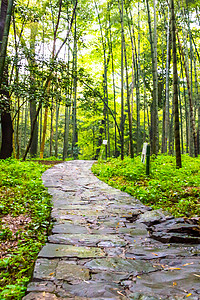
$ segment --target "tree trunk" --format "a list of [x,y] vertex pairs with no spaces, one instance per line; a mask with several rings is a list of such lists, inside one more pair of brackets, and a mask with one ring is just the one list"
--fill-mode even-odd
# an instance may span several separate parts
[[131,112],[130,105],[130,99],[129,90],[128,73],[128,69],[127,58],[126,51],[125,38],[123,34],[124,46],[124,52],[125,64],[126,78],[127,94],[127,104],[128,112],[129,128],[129,136],[130,148],[130,152],[131,158],[134,158],[133,141],[132,128],[132,126]]
[[[110,12],[109,15],[109,20],[110,38],[110,51],[111,55],[112,73],[112,80],[113,90],[114,114],[116,118],[117,113],[116,106],[116,94],[115,81],[115,77],[114,60],[113,54],[112,37],[111,23],[110,18]],[[116,157],[118,156],[117,143],[117,128],[115,122],[114,123],[114,153],[114,157]]]
[[196,158],[198,155],[197,144],[197,140],[195,124],[193,108],[192,97],[191,93],[190,86],[189,78],[185,61],[185,59],[182,47],[179,36],[177,31],[176,31],[179,43],[179,45],[181,52],[184,66],[185,70],[186,77],[187,81],[188,94],[189,98],[190,110],[190,115],[191,127],[192,133],[194,144],[194,154]]
[[123,11],[123,0],[121,0],[121,10],[120,8],[120,4],[119,0],[118,1],[120,14],[121,28],[121,121],[120,125],[121,137],[121,158],[123,161],[124,157],[124,119],[124,34]]
[[169,4],[168,6],[168,14],[167,31],[167,47],[166,64],[166,92],[165,109],[165,136],[164,149],[164,153],[167,153],[169,138],[169,78],[170,60],[170,48],[171,50],[170,43],[170,22],[169,17],[170,19],[170,15]]
[[53,137],[54,133],[53,126],[54,110],[54,107],[53,98],[52,96],[51,109],[50,107],[51,113],[51,121],[50,136],[50,156],[54,155],[52,154],[53,142]]
[[157,154],[158,152],[158,145],[159,141],[158,132],[158,104],[157,85],[157,71],[155,57],[155,52],[154,43],[152,35],[151,20],[149,4],[149,0],[146,0],[147,6],[148,19],[149,29],[149,33],[151,49],[152,66],[153,82],[153,98],[151,108],[151,134],[150,138],[151,144],[151,148],[152,154]]
[[40,150],[40,159],[43,159],[44,157],[44,152],[45,142],[46,136],[47,126],[48,110],[48,106],[45,107],[45,108],[43,128],[43,132],[41,145]]
[[1,145],[0,158],[3,159],[10,157],[12,155],[13,147],[13,128],[10,110],[10,99],[9,94],[2,86],[3,82],[6,86],[8,83],[8,73],[7,66],[5,69],[5,61],[7,48],[8,38],[10,26],[11,17],[13,5],[14,0],[1,0],[0,21],[0,96],[2,95],[3,98],[6,97],[6,103],[3,103],[3,108],[0,107],[1,111],[1,115],[2,137],[2,141]]
[[74,65],[73,70],[73,94],[74,98],[73,100],[72,119],[73,126],[72,145],[72,155],[74,159],[77,159],[78,157],[77,147],[78,139],[77,119],[77,32],[76,13],[75,15],[75,20],[74,39],[74,43],[73,62]]
[[55,157],[58,157],[58,127],[59,113],[60,103],[56,102],[56,125],[55,140]]
[[[69,129],[70,117],[71,99],[72,93],[72,89],[70,89],[70,85],[67,85],[66,90],[66,94],[65,111],[65,122],[64,137],[63,154],[63,160],[65,160],[68,156],[69,138]],[[68,44],[67,65],[67,71],[68,75],[69,76],[70,56],[70,40],[68,40]],[[68,24],[68,30],[70,25],[71,24]],[[67,12],[68,14],[68,9]],[[70,78],[68,77],[68,79]]]
[[7,48],[8,39],[10,26],[12,12],[14,0],[2,0],[1,2],[1,6],[0,25],[0,88],[1,86],[3,77],[5,61]]
[[140,3],[138,0],[138,48],[137,65],[137,76],[136,81],[137,79],[136,88],[136,92],[137,98],[136,96],[137,102],[137,153],[138,155],[141,150],[141,136],[140,119]]
[[194,62],[195,78],[195,82],[196,98],[196,104],[198,116],[197,131],[197,146],[198,154],[200,154],[200,139],[199,141],[200,135],[200,97],[198,89],[197,73],[196,62],[196,55],[195,58]]
[[174,113],[175,121],[174,132],[175,140],[176,160],[176,168],[181,168],[182,166],[181,159],[180,142],[179,123],[179,119],[178,100],[178,82],[177,63],[176,43],[176,30],[175,23],[174,4],[174,0],[171,0],[171,10],[172,30],[172,39],[173,59],[173,95]]
[[35,157],[37,156],[38,146],[38,121],[37,119],[34,128],[33,127],[33,121],[35,118],[36,113],[37,109],[37,100],[35,96],[35,91],[37,87],[35,75],[33,71],[32,71],[36,66],[35,55],[35,51],[36,37],[38,33],[38,23],[34,22],[31,27],[30,44],[30,49],[32,57],[32,59],[28,58],[28,62],[30,67],[30,78],[31,76],[30,91],[31,95],[29,96],[31,97],[30,102],[30,114],[31,126],[31,130],[32,128],[34,129],[33,133],[33,137],[30,149],[30,153],[31,157]]

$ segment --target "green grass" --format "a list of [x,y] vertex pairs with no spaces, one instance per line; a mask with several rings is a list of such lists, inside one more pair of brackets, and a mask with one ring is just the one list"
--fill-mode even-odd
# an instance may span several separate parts
[[192,158],[186,155],[182,155],[182,161],[183,167],[180,169],[176,169],[175,164],[175,157],[163,155],[160,155],[156,158],[151,158],[151,169],[150,176],[146,178],[145,171],[145,166],[141,162],[141,158],[137,157],[134,159],[126,158],[122,161],[119,159],[111,159],[105,163],[101,162],[97,164],[93,165],[93,171],[99,178],[112,186],[120,189],[132,195],[143,202],[143,203],[156,209],[162,208],[162,209],[167,210],[176,217],[186,216],[187,217],[200,216],[200,157],[196,158]]
[[41,175],[48,167],[34,162],[23,162],[12,159],[0,160],[0,214],[1,218],[0,225],[0,238],[2,255],[0,261],[0,299],[21,299],[25,293],[27,283],[30,279],[35,261],[38,253],[45,242],[49,226],[51,206],[50,201],[50,197],[42,184]]

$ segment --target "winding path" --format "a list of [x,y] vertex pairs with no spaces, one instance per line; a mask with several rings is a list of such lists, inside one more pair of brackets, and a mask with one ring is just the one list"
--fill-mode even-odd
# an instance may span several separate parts
[[[125,193],[113,188],[102,182],[92,174],[91,169],[93,161],[70,161],[57,165],[43,173],[43,181],[52,197],[53,206],[52,217],[55,222],[47,243],[42,249],[36,262],[32,281],[28,287],[28,292],[23,300],[46,299],[50,300],[73,299],[132,299],[139,300],[174,299],[200,299],[200,291],[199,246],[192,245],[164,244],[150,238],[147,228],[147,220],[152,216],[152,212],[139,201]],[[169,218],[162,213],[158,211],[154,217]]]

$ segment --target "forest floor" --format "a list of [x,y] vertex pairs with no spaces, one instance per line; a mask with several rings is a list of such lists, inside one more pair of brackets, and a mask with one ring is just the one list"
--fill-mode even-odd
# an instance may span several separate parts
[[43,181],[52,197],[53,209],[51,215],[54,220],[52,231],[46,244],[39,253],[35,266],[32,282],[28,286],[27,295],[22,299],[26,300],[35,299],[128,299],[142,300],[171,299],[200,299],[200,274],[199,270],[200,240],[198,229],[198,225],[183,218],[176,219],[171,215],[159,209],[154,211],[129,194],[109,186],[95,177],[91,171],[93,161],[69,161],[57,165],[43,173]]

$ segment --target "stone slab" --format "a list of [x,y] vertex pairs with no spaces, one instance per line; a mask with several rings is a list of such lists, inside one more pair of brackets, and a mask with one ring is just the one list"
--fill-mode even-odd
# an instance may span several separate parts
[[60,261],[56,269],[56,278],[62,280],[64,280],[72,284],[73,282],[73,284],[77,283],[77,284],[82,281],[89,280],[90,278],[90,276],[89,269],[85,268],[85,267],[73,264],[72,264],[68,261]]
[[[104,242],[112,242],[113,246],[113,247],[118,246],[124,247],[127,243],[124,239],[121,238],[116,235],[108,235],[86,234],[55,234],[50,236],[49,236],[48,240],[52,243],[61,244],[73,245],[88,246],[95,246],[99,243]],[[102,246],[100,245],[98,245],[98,246]]]
[[66,232],[66,234],[70,233],[68,234],[81,234],[88,233],[88,231],[86,227],[73,224],[74,223],[67,222],[66,223],[55,225],[53,226],[52,233],[55,234],[60,234],[58,233],[65,234]]
[[91,248],[87,247],[79,247],[68,245],[53,244],[47,243],[42,249],[39,254],[38,257],[48,258],[69,257],[87,258],[96,257],[101,257],[105,256],[105,253],[100,249],[92,247]]
[[115,257],[111,258],[94,259],[89,262],[87,262],[84,266],[92,270],[98,270],[115,272],[130,273],[135,275],[139,274],[152,272],[156,270],[151,263],[146,262],[142,261],[136,261],[128,259],[124,259],[119,257]]

